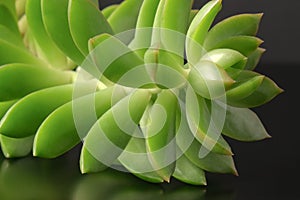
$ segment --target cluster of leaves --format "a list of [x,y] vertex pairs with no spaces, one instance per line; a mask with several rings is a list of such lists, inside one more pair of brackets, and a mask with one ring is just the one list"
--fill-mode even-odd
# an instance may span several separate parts
[[[0,139],[2,150],[6,157],[19,157],[27,155],[33,150],[33,156],[52,158],[62,155],[78,144],[84,138],[80,161],[80,166],[83,173],[100,171],[112,165],[122,166],[140,178],[152,182],[170,181],[171,176],[191,184],[206,185],[205,171],[237,174],[232,157],[231,148],[221,134],[242,141],[255,141],[269,137],[261,122],[254,112],[249,109],[266,103],[283,91],[272,80],[253,71],[257,65],[264,50],[260,46],[262,42],[256,35],[262,14],[241,14],[226,19],[211,27],[214,19],[222,5],[221,0],[211,0],[199,10],[191,10],[193,0],[126,0],[119,5],[113,5],[100,11],[97,0],[0,0]],[[76,79],[86,60],[90,61],[101,71],[101,78],[93,75],[97,80],[98,87],[96,93],[73,97]],[[94,99],[95,105],[96,119],[84,121],[83,135],[79,134],[74,113],[73,105],[84,105],[90,102],[91,94]],[[211,119],[224,112],[224,119],[221,130],[211,128]],[[140,66],[139,76],[130,76],[132,82],[120,82],[123,76]],[[102,72],[103,59],[115,58]],[[122,40],[117,36],[126,31],[127,41]],[[146,82],[137,86],[133,85],[142,78]],[[107,138],[114,146],[104,145]],[[207,152],[204,157],[200,156],[201,149]],[[127,132],[118,122],[124,122]],[[219,99],[226,99],[225,107]],[[144,137],[134,137],[133,133],[142,135]]]

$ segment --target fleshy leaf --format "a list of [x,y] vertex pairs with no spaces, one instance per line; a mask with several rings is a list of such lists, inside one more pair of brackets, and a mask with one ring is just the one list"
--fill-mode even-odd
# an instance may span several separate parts
[[[72,93],[73,89],[72,85],[64,85],[62,86],[52,87],[32,93],[23,98],[11,107],[3,118],[0,123],[0,133],[9,137],[21,138],[30,136],[35,134],[41,124],[46,117],[53,111],[58,107],[72,100]],[[30,124],[30,126],[27,125]]]
[[43,22],[47,32],[59,48],[70,58],[79,65],[82,63],[85,58],[75,44],[73,40],[69,29],[68,14],[68,0],[41,0],[41,5]]
[[40,52],[38,52],[41,56],[43,58],[47,60],[47,62],[51,63],[54,68],[58,68],[65,69],[67,65],[67,59],[66,57],[56,45],[53,41],[49,36],[44,26],[43,22],[41,6],[41,1],[39,0],[27,0],[26,7],[26,16],[30,32],[39,46]]
[[112,5],[111,5],[107,7],[102,10],[101,11],[103,15],[107,20],[110,16],[116,9],[119,5],[118,4],[114,4]]
[[142,126],[146,139],[146,146],[149,158],[155,170],[165,181],[169,182],[172,174],[175,168],[176,153],[175,148],[175,122],[177,103],[177,98],[171,91],[165,90],[158,94],[157,98],[153,105],[149,109],[149,115],[147,120],[150,120],[149,124]]
[[[97,92],[93,94],[77,98],[72,101],[65,104],[60,107],[53,112],[47,117],[39,128],[37,133],[35,139],[33,150],[33,154],[40,157],[53,158],[61,155],[69,150],[79,143],[81,139],[86,136],[82,133],[85,132],[87,133],[99,117],[109,109],[112,105],[112,95],[115,87],[111,87]],[[82,123],[80,129],[80,136],[76,128],[73,106],[81,107],[80,114],[85,117],[89,119]],[[126,95],[124,92],[118,91],[118,96],[114,95],[115,101]],[[93,122],[87,113],[88,112],[95,113],[97,117]],[[90,111],[87,107],[87,104],[94,104],[95,104],[94,110]],[[64,138],[68,138],[67,140]]]
[[73,72],[64,72],[49,68],[45,68],[41,66],[37,66],[22,64],[8,64],[10,65],[0,66],[0,101],[6,101],[11,100],[18,99],[32,92],[45,88],[71,83],[73,78]]
[[192,184],[195,185],[207,185],[205,176],[205,172],[200,168],[195,165],[184,155],[182,155],[176,162],[176,166],[175,171],[173,175],[175,178],[186,183]]
[[[256,107],[264,104],[268,102],[278,95],[279,94],[283,92],[283,90],[276,85],[276,83],[269,78],[265,77],[260,85],[253,93],[246,97],[237,101],[232,101],[228,102],[230,106],[231,105],[235,107],[243,107],[247,108]],[[241,72],[237,80],[238,81],[245,80],[261,75],[255,72],[245,70],[245,71]]]
[[70,30],[72,37],[75,43],[84,55],[88,55],[89,52],[88,47],[88,40],[96,36],[103,33],[107,33],[112,34],[112,30],[110,26],[105,18],[98,8],[88,0],[70,0],[69,2],[68,15]]
[[148,84],[152,82],[147,72],[142,59],[134,52],[119,40],[115,37],[108,34],[102,34],[90,40],[90,45],[89,43],[92,58],[94,62],[99,70],[99,73],[103,74],[106,78],[113,82],[130,87],[141,87]]
[[146,142],[144,138],[141,138],[133,137],[129,142],[126,147],[124,152],[122,153],[118,159],[123,166],[132,173],[138,177],[149,182],[158,183],[160,183],[164,181],[162,177],[159,174],[152,166],[147,154],[146,147]]
[[[208,106],[205,101],[202,97],[198,96],[194,98],[189,92],[187,92],[186,99],[186,109],[187,119],[189,119],[189,124],[191,132],[194,136],[202,145],[208,149],[211,149],[211,151],[219,154],[232,155],[231,149],[228,143],[222,138],[221,133],[222,127],[217,127],[220,125],[214,122],[212,118],[213,117],[210,112]],[[219,114],[221,115],[222,110]],[[225,110],[224,113],[225,116]]]
[[2,150],[3,153],[6,158],[14,158],[27,156],[31,151],[33,142],[34,136],[30,136],[25,138],[11,138],[0,134],[0,142]]
[[35,57],[23,48],[21,48],[4,40],[0,39],[0,65],[2,65],[12,63],[21,63],[32,64],[36,65],[45,66],[45,63]]
[[217,44],[217,45],[205,50],[209,51],[212,49],[228,48],[231,49],[235,50],[239,52],[245,56],[248,56],[256,50],[263,41],[260,39],[256,37],[250,36],[240,35],[242,36],[235,36],[225,39]]
[[256,76],[246,81],[238,82],[234,83],[230,89],[226,92],[227,100],[229,102],[233,101],[237,101],[246,97],[250,95],[261,85],[264,78],[264,76]]
[[122,2],[114,12],[109,16],[108,21],[112,28],[115,34],[120,33],[121,33],[125,31],[130,30],[135,28],[140,8],[143,2],[143,0],[127,0],[123,2]]
[[146,90],[136,90],[135,92],[128,96],[124,98],[115,105],[108,111],[103,115],[100,118],[94,125],[88,133],[87,137],[85,138],[84,145],[91,155],[101,162],[102,162],[104,166],[109,166],[113,164],[121,154],[127,145],[130,140],[132,136],[138,128],[138,124],[149,102],[151,97],[150,93]]
[[237,175],[237,173],[232,156],[216,154],[212,152],[210,152],[203,158],[199,158],[199,154],[200,148],[203,148],[199,142],[195,141],[194,141],[186,152],[184,153],[189,160],[202,169],[209,172],[222,173],[230,173],[236,175]]
[[245,67],[246,70],[254,70],[258,64],[260,60],[261,57],[265,51],[265,49],[261,48],[257,48],[254,52],[249,55],[248,58],[247,63]]
[[228,18],[220,22],[213,27],[209,32],[206,37],[204,44],[205,49],[212,49],[216,46],[221,42],[230,38],[234,36],[255,36],[258,30],[259,25],[262,15],[263,14],[239,14],[241,15],[236,15]]
[[254,112],[249,109],[245,108],[237,108],[229,106],[227,106],[227,113],[225,122],[223,130],[223,134],[234,139],[242,141],[255,141],[264,139],[270,137],[264,127],[262,123]]
[[20,34],[19,31],[17,23],[17,21],[14,15],[9,8],[2,4],[0,4],[0,25],[3,25],[12,31],[16,34],[18,35]]

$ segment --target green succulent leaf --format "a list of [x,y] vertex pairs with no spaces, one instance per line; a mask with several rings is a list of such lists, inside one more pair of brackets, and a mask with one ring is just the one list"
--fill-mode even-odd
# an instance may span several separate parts
[[221,127],[214,127],[219,125],[218,124],[214,124],[209,108],[204,98],[197,96],[195,100],[189,93],[187,93],[186,98],[186,109],[187,115],[190,120],[189,125],[191,129],[195,131],[195,133],[191,132],[194,136],[205,148],[210,149],[215,153],[227,155],[232,155],[231,149],[228,143],[224,139],[221,135]]
[[47,32],[56,44],[61,50],[63,52],[76,63],[80,65],[83,61],[85,59],[83,54],[79,50],[74,42],[69,29],[68,14],[68,0],[41,0],[41,5],[43,22]]
[[[169,52],[181,66],[185,63],[183,59],[184,55],[185,34],[187,30],[189,21],[190,11],[192,4],[192,0],[187,0],[183,1],[179,0],[171,1],[173,0],[161,0],[158,6],[153,25],[154,28],[152,36],[152,42],[151,44],[152,48],[161,48]],[[174,20],[175,17],[178,20]],[[180,18],[177,17],[180,15]]]
[[[7,101],[21,98],[30,93],[41,89],[71,83],[73,78],[73,72],[63,72],[49,68],[45,68],[40,66],[29,65],[23,64],[9,64],[4,66],[0,67],[0,101]],[[17,85],[19,87],[14,87]]]
[[130,43],[129,47],[133,49],[137,49],[136,53],[142,57],[143,57],[146,51],[151,45],[151,39],[153,30],[152,29],[155,17],[160,0],[144,0],[139,12],[139,15],[137,21],[135,33],[133,41]]
[[254,52],[249,55],[248,58],[247,63],[245,67],[245,70],[254,70],[258,64],[260,60],[261,57],[265,51],[265,49],[261,48],[257,48]]
[[0,39],[0,66],[5,64],[16,63],[23,63],[37,65],[41,66],[45,66],[45,63],[42,61],[36,58],[22,47],[19,47],[14,44],[10,43],[9,42],[2,39]]
[[[9,137],[21,138],[30,136],[35,134],[41,124],[46,117],[53,111],[58,107],[72,100],[72,93],[73,89],[72,85],[64,85],[62,86],[53,87],[42,90],[37,91],[28,95],[20,100],[9,109],[6,114],[3,118],[0,123],[0,133]],[[27,125],[30,124],[30,126]]]
[[222,21],[217,24],[210,30],[205,39],[204,45],[205,49],[212,49],[219,45],[220,43],[229,38],[236,36],[255,36],[258,30],[259,25],[262,15],[263,14],[239,14],[241,15],[236,15],[228,18]]
[[198,167],[194,164],[184,155],[182,155],[176,162],[176,167],[173,176],[174,177],[179,180],[183,182],[195,185],[207,185],[205,174],[204,170]]
[[197,166],[202,169],[209,172],[222,173],[228,173],[232,174],[237,175],[237,173],[232,156],[226,155],[217,154],[212,152],[209,152],[204,158],[200,158],[199,155],[200,148],[203,148],[199,142],[195,141],[191,144],[191,145],[189,149],[185,152],[186,157]]
[[[171,91],[165,90],[159,93],[156,100],[149,110],[149,115],[147,120],[149,124],[146,124],[144,128],[142,127],[144,130],[146,141],[146,147],[148,154],[150,160],[154,168],[157,172],[165,181],[169,182],[170,178],[173,173],[175,168],[175,164],[172,160],[176,160],[175,140],[174,139],[176,126],[175,128],[176,108],[178,107],[177,102],[177,98]],[[163,116],[165,116],[165,120],[161,121]]]
[[[81,137],[82,138],[86,136],[82,133],[78,133],[76,127],[74,115],[73,106],[79,106],[86,107],[87,104],[91,104],[95,103],[95,108],[96,116],[99,117],[103,115],[112,105],[112,101],[111,101],[114,90],[114,86],[109,88],[105,89],[89,95],[77,98],[72,101],[65,104],[61,106],[51,113],[43,122],[39,128],[36,135],[33,148],[33,152],[34,156],[44,157],[49,158],[54,158],[59,156],[71,149],[81,141]],[[86,133],[87,133],[96,121],[86,120],[82,125],[81,131],[85,129]],[[118,96],[114,95],[115,100],[117,100],[126,94],[118,91]],[[90,110],[81,110],[81,115],[89,115],[86,113],[91,111]],[[67,140],[64,138],[68,138]]]
[[112,5],[111,5],[107,7],[102,10],[101,11],[103,15],[107,20],[113,12],[117,9],[119,5],[118,4],[114,4]]
[[0,40],[2,40],[14,45],[20,48],[26,49],[25,48],[25,47],[22,40],[20,36],[15,34],[15,33],[8,28],[3,25],[0,25]]
[[[268,102],[278,95],[279,94],[283,92],[284,91],[275,84],[270,78],[266,77],[265,76],[260,85],[257,89],[248,96],[244,98],[237,101],[229,101],[228,104],[235,107],[242,107],[247,108],[256,107],[264,104]],[[237,82],[255,77],[255,76],[259,76],[261,75],[255,72],[245,70],[245,71],[241,72],[237,80]]]
[[230,77],[235,78],[239,74],[241,70],[243,70],[246,64],[247,60],[247,58],[237,51],[231,49],[227,49],[219,48],[221,49],[217,49],[207,52],[201,59],[201,61],[209,61],[214,63],[220,67],[222,67],[227,72]]
[[[91,56],[100,73],[101,73],[109,80],[115,83],[131,87],[141,87],[148,83],[150,84],[152,81],[149,76],[144,65],[144,61],[134,52],[124,44],[120,40],[115,37],[108,34],[102,34],[90,40],[90,45]],[[131,71],[135,68],[139,68],[135,71]],[[135,74],[131,75],[130,76],[130,71]],[[138,78],[136,75],[138,72]]]
[[110,26],[98,7],[96,7],[93,3],[88,0],[70,0],[69,3],[68,17],[69,21],[71,35],[75,43],[84,55],[89,55],[88,44],[88,40],[96,36],[103,33],[107,33],[112,34],[112,30]]
[[262,123],[254,112],[249,109],[245,108],[237,108],[229,106],[227,106],[227,111],[226,120],[223,129],[223,134],[234,139],[242,141],[254,141],[261,140],[266,138],[270,138]]
[[135,28],[140,8],[143,2],[143,0],[126,0],[120,4],[113,13],[109,16],[108,21],[112,28],[115,34],[120,33],[121,33],[125,31],[130,30]]
[[239,35],[240,36],[235,36],[225,39],[212,48],[206,49],[208,51],[215,49],[226,48],[235,50],[239,52],[245,56],[248,56],[255,52],[257,48],[261,45],[263,41],[262,40],[258,38],[253,36]]
[[108,167],[102,163],[91,154],[85,145],[84,144],[81,150],[80,159],[80,169],[81,173],[85,174],[86,173],[93,173],[102,171],[106,169]]
[[12,13],[12,8],[8,7],[5,4],[1,3],[0,4],[0,25],[3,25],[15,33],[15,34],[20,35],[20,33],[18,27],[16,18],[13,12]]
[[[191,23],[187,32],[187,37],[194,40],[201,45],[203,45],[204,40],[210,27],[212,24],[214,19],[222,7],[221,0],[213,0],[211,1],[210,1],[201,8]],[[189,43],[187,43],[187,47],[189,50]]]
[[[130,134],[134,134],[134,133],[138,128],[138,124],[151,98],[151,94],[146,90],[136,90],[134,93],[124,98],[115,105],[108,111],[103,115],[100,118],[91,129],[88,133],[86,139],[85,137],[84,145],[87,149],[97,160],[101,161],[105,160],[106,163],[101,164],[104,166],[109,166],[115,162],[127,145],[131,138]],[[122,126],[124,130],[126,127],[126,132],[119,127]],[[110,152],[108,157],[107,152]]]
[[15,158],[27,156],[31,151],[32,149],[32,147],[34,136],[31,136],[23,138],[13,138],[5,136],[0,134],[0,142],[2,150],[3,153],[6,158]]
[[19,100],[12,100],[8,101],[0,102],[0,122],[2,118],[12,105],[13,105]]
[[246,97],[252,94],[262,83],[264,79],[264,76],[258,76],[251,78],[251,79],[240,82],[238,82],[234,83],[230,89],[226,92],[227,100],[229,102],[233,101],[237,101]]
[[188,76],[188,80],[191,85],[196,93],[205,98],[209,99],[213,99],[218,98],[223,95],[225,94],[225,89],[230,87],[235,81],[231,78],[223,68],[210,61],[207,61],[203,60],[205,61],[200,61],[195,67],[193,66],[192,65],[191,70]]
[[67,59],[66,57],[56,45],[50,37],[46,31],[45,27],[44,26],[42,15],[41,5],[41,1],[39,0],[27,0],[26,7],[26,16],[30,32],[34,38],[40,50],[39,54],[40,54],[42,58],[46,59],[53,67],[65,69],[67,66]]
[[127,145],[124,152],[122,153],[118,159],[118,160],[125,168],[136,176],[146,181],[154,183],[160,183],[164,181],[159,172],[156,171],[153,167],[148,157],[146,149],[146,142],[144,138],[142,138],[132,137],[128,144]]
[[189,20],[189,24],[191,24],[193,20],[199,11],[198,9],[192,9],[190,13]]

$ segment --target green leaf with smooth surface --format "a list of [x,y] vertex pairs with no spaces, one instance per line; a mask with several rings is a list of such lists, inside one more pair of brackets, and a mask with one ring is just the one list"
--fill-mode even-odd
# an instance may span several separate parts
[[186,183],[196,185],[207,185],[206,179],[205,176],[205,172],[200,168],[195,165],[184,155],[182,155],[176,162],[176,167],[173,176],[174,177],[179,180]]
[[232,85],[232,86],[226,93],[227,100],[228,102],[233,101],[237,101],[246,97],[250,95],[261,85],[264,78],[264,76],[257,76],[242,82],[237,82]]
[[80,169],[81,173],[85,174],[86,173],[93,173],[102,171],[106,169],[108,167],[102,163],[92,155],[86,147],[84,144],[81,150],[80,159]]
[[17,35],[5,26],[4,25],[0,25],[0,39],[5,41],[9,43],[19,47],[20,48],[25,48],[25,47],[21,38],[19,35]]
[[[222,1],[220,0],[212,0],[207,3],[202,7],[194,18],[190,25],[187,33],[187,37],[194,40],[201,45],[203,45],[204,40],[210,27],[219,11],[221,10],[222,6]],[[187,43],[187,48],[189,48],[189,43]]]
[[128,144],[127,145],[124,152],[122,153],[118,159],[118,160],[125,168],[136,176],[146,181],[154,183],[160,183],[164,181],[162,177],[159,174],[153,167],[148,157],[146,147],[146,142],[144,138],[138,138],[132,137]]
[[191,85],[196,93],[203,97],[208,99],[212,99],[217,98],[225,94],[225,89],[230,87],[234,82],[234,81],[227,73],[223,68],[210,61],[200,61],[197,65],[196,67],[192,66],[188,76],[188,80]]
[[77,46],[85,56],[89,54],[88,45],[88,40],[96,36],[103,33],[107,33],[112,34],[113,32],[110,26],[98,7],[96,7],[93,3],[88,0],[70,0],[68,10],[68,16],[71,34],[74,41]]
[[152,29],[156,13],[160,0],[144,0],[142,5],[140,9],[137,21],[135,33],[133,41],[130,43],[129,47],[133,49],[137,49],[137,53],[143,58],[146,51],[151,45]]
[[18,99],[32,92],[45,88],[71,83],[73,78],[73,72],[64,72],[40,66],[29,65],[23,64],[11,64],[0,67],[0,101],[6,101],[11,100]]
[[89,132],[85,139],[84,144],[85,148],[89,151],[91,155],[101,162],[106,162],[102,164],[108,166],[114,163],[121,154],[127,145],[130,140],[132,135],[138,128],[138,124],[150,100],[151,96],[150,92],[146,90],[136,90],[136,91],[120,101],[104,114],[100,118],[94,125]]
[[263,41],[262,40],[258,38],[253,36],[248,36],[243,35],[239,36],[236,36],[230,37],[221,41],[213,47],[211,47],[205,50],[209,51],[213,49],[227,48],[235,50],[239,52],[245,56],[249,56],[252,53],[261,45]]
[[12,63],[24,63],[29,64],[38,65],[42,67],[46,65],[43,61],[35,57],[23,48],[21,48],[2,39],[0,39],[0,65],[2,65]]
[[68,0],[41,0],[41,5],[43,22],[47,32],[56,44],[61,50],[63,52],[76,63],[79,65],[84,61],[84,56],[77,47],[74,42],[69,29],[68,14]]
[[73,85],[64,85],[62,86],[53,87],[37,91],[28,95],[20,100],[9,109],[6,114],[3,118],[0,123],[0,133],[9,137],[21,138],[30,136],[35,134],[45,118],[53,111],[60,106],[72,100]]
[[[247,108],[256,107],[264,104],[268,102],[274,98],[279,94],[283,92],[283,90],[277,86],[277,84],[269,78],[265,76],[262,82],[258,88],[252,93],[248,96],[244,98],[237,101],[232,101],[228,102],[230,106],[231,105],[235,107],[243,107]],[[252,78],[256,76],[257,76],[261,75],[255,72],[245,70],[245,71],[241,72],[237,80],[238,81],[239,81]]]
[[202,169],[209,172],[222,173],[230,173],[236,175],[237,175],[237,173],[232,156],[226,155],[222,155],[211,152],[208,154],[203,158],[199,158],[199,153],[201,146],[200,142],[194,141],[186,152],[184,153],[189,160]]
[[114,12],[119,5],[118,4],[115,4],[111,5],[107,7],[102,10],[101,11],[103,15],[106,19],[108,19],[110,15]]
[[15,158],[27,156],[31,151],[33,142],[34,136],[31,136],[23,138],[11,138],[0,134],[0,142],[2,150],[3,153],[6,158]]
[[154,30],[153,30],[151,47],[156,48],[160,48],[166,51],[175,58],[176,62],[177,62],[181,65],[185,64],[184,63],[184,54],[185,34],[187,30],[189,21],[190,11],[192,4],[192,0],[184,0],[186,1],[178,0],[160,0],[156,13],[153,25]]
[[265,49],[261,48],[257,48],[254,52],[249,55],[248,58],[247,63],[245,67],[246,70],[254,70],[258,64],[262,56],[265,51]]
[[266,138],[270,138],[262,123],[255,113],[249,109],[245,108],[237,108],[229,106],[227,106],[227,113],[225,122],[222,133],[227,136],[237,140],[244,141],[254,141],[261,140]]
[[[193,134],[196,139],[205,147],[215,153],[227,155],[232,155],[231,149],[228,143],[224,139],[221,135],[222,126],[218,128],[219,124],[214,124],[213,117],[210,112],[208,105],[206,103],[204,98],[197,96],[197,100],[187,93],[186,100],[186,112],[187,116],[190,121],[189,125],[191,129],[195,131],[194,133],[190,132],[190,134]],[[220,110],[220,116],[222,113]]]
[[130,30],[135,28],[140,8],[143,2],[143,0],[125,0],[125,1],[121,3],[115,11],[109,16],[108,21],[111,26],[115,34],[121,33],[125,31]]
[[258,30],[259,24],[261,20],[262,16],[262,14],[239,14],[241,15],[236,15],[228,18],[220,22],[213,27],[208,33],[205,39],[204,45],[205,49],[209,49],[213,48],[225,40],[234,36],[255,36]]
[[[174,171],[175,167],[176,154],[175,137],[176,130],[175,124],[176,110],[178,106],[176,96],[170,90],[164,90],[158,94],[157,98],[153,105],[149,109],[149,114],[148,119],[150,124],[147,124],[141,129],[144,130],[146,141],[146,147],[148,154],[150,160],[153,166],[156,171],[165,181],[169,182],[170,178]],[[162,121],[162,117],[166,117],[164,121]]]
[[[108,79],[113,82],[130,87],[141,87],[150,84],[152,81],[149,76],[144,65],[144,61],[134,52],[124,44],[120,40],[115,37],[108,34],[102,34],[90,40],[90,45],[91,56],[99,71],[101,73]],[[135,67],[138,71],[134,71]],[[131,71],[133,74],[127,73]]]
[[0,3],[0,5],[2,5],[6,7],[14,17],[16,19],[17,19],[16,12],[16,5],[15,7],[16,0],[1,0]]
[[[43,122],[39,128],[36,135],[33,150],[33,154],[40,157],[53,158],[61,155],[69,150],[79,143],[84,136],[86,136],[82,133],[84,129],[87,133],[96,121],[96,119],[108,110],[112,105],[112,95],[114,91],[114,87],[111,87],[86,96],[80,97],[72,101],[65,104],[58,108],[49,115]],[[81,124],[81,129],[80,136],[76,128],[73,106],[79,106],[81,109],[80,113],[82,116],[86,116],[86,121]],[[92,121],[87,113],[88,112],[95,112],[96,116],[95,121]],[[123,93],[118,91],[118,96],[114,95],[115,100],[119,99],[126,95]],[[92,111],[88,109],[88,105],[95,103]]]
[[230,73],[230,68],[238,69],[242,70],[244,67],[246,63],[246,57],[244,56],[239,52],[235,50],[222,48],[221,49],[217,49],[207,52],[201,59],[201,61],[209,61],[214,63],[226,70],[228,70]]
[[18,101],[16,100],[10,100],[12,101],[8,101],[0,102],[0,122],[2,118],[12,105],[13,105]]
[[20,34],[19,31],[16,18],[12,12],[11,12],[10,8],[6,7],[6,5],[0,4],[0,24],[5,26],[15,33],[15,34],[19,35]]
[[26,5],[26,17],[30,31],[30,33],[34,38],[39,47],[41,57],[45,59],[55,68],[66,69],[67,67],[67,59],[66,57],[56,45],[50,37],[46,31],[45,27],[44,26],[42,15],[41,5],[41,1],[39,0],[27,0]]

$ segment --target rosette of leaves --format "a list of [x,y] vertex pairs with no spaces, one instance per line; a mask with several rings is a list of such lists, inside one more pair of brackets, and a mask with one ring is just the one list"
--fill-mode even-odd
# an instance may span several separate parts
[[[113,5],[101,10],[97,0],[0,0],[0,33],[0,117],[1,147],[6,157],[16,157],[28,155],[33,146],[33,155],[46,158],[53,158],[64,154],[83,140],[80,162],[81,171],[85,173],[102,171],[108,167],[121,167],[147,181],[158,183],[165,181],[169,182],[171,177],[190,184],[206,185],[205,172],[226,173],[237,174],[230,147],[223,135],[242,141],[256,141],[270,137],[257,116],[250,108],[262,105],[270,101],[282,91],[271,79],[254,71],[264,51],[260,46],[263,41],[256,36],[262,14],[242,14],[230,17],[212,26],[215,17],[221,9],[222,0],[211,0],[199,10],[192,10],[193,0],[126,0],[119,5]],[[91,74],[97,82],[96,92],[74,96],[77,75],[83,71],[91,73],[86,63],[91,64],[99,74]],[[74,105],[84,106],[90,103],[91,96],[94,101],[94,120],[85,120],[84,116],[89,110],[83,111],[81,118],[76,120]],[[127,38],[119,37],[125,32]]]

